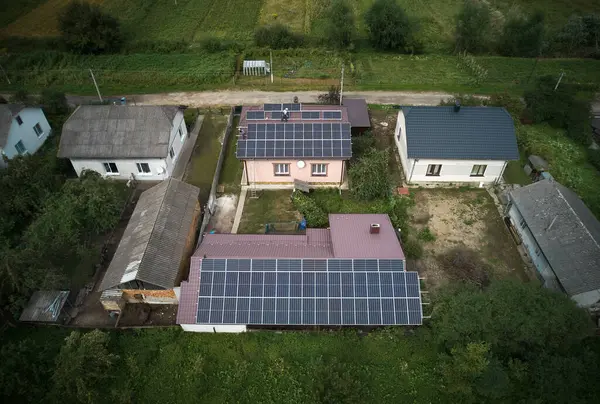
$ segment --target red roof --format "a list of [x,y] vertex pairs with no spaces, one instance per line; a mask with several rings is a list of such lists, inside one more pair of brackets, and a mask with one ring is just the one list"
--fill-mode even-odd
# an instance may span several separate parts
[[[194,257],[221,258],[355,258],[404,259],[404,255],[397,236],[389,218],[386,214],[329,214],[330,229],[307,229],[306,235],[224,234],[205,234],[202,244],[194,253]],[[370,225],[379,224],[379,234],[370,234]]]
[[[290,111],[290,116],[288,122],[293,123],[350,123],[347,109],[345,106],[335,105],[309,104],[302,104],[301,111]],[[263,105],[243,106],[240,116],[240,120],[237,127],[246,127],[250,123],[262,124],[267,123],[281,123],[280,119],[247,120],[246,116],[248,111],[263,111]],[[301,112],[304,111],[339,111],[343,114],[341,119],[320,119],[316,120],[308,119],[301,119]],[[265,116],[270,117],[270,111],[267,111]]]

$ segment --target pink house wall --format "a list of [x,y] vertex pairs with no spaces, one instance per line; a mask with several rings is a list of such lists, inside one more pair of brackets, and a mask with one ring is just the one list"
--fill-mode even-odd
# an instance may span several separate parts
[[[344,160],[303,160],[305,164],[304,168],[299,168],[297,164],[298,160],[287,160],[283,159],[273,160],[260,160],[247,160],[245,161],[248,178],[250,183],[265,184],[283,184],[292,183],[296,179],[311,183],[334,185],[339,185],[342,181],[342,173],[344,169]],[[274,165],[278,163],[289,164],[290,176],[275,176]],[[311,164],[327,164],[327,176],[312,176],[312,169]],[[346,174],[344,171],[344,178]]]

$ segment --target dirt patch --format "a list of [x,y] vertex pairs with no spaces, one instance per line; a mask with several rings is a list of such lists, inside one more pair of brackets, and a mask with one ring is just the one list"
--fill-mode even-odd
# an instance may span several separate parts
[[214,230],[219,233],[230,233],[232,229],[237,207],[238,195],[226,194],[216,199],[216,210],[209,223],[208,227],[208,231]]
[[444,272],[440,263],[440,256],[458,247],[463,247],[478,253],[492,273],[489,274],[491,278],[517,277],[523,279],[528,279],[525,267],[493,202],[486,190],[438,189],[422,189],[414,191],[416,204],[411,213],[412,223],[418,232],[427,227],[435,236],[435,241],[424,242],[424,256],[414,263],[421,275],[427,278],[426,282],[429,289],[436,289],[449,281],[449,274]]
[[175,325],[177,311],[178,305],[154,305],[139,303],[135,304],[127,304],[119,322],[119,327],[138,326],[156,326]]

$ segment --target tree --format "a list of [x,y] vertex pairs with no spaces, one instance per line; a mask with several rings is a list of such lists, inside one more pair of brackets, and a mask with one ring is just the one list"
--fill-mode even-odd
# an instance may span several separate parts
[[255,42],[257,46],[268,47],[275,49],[283,49],[294,48],[300,46],[302,42],[302,36],[294,33],[286,26],[277,22],[276,24],[260,26],[256,30],[254,36]]
[[97,5],[75,0],[68,4],[59,17],[59,26],[63,40],[69,49],[78,53],[100,53],[117,51],[122,43],[123,39],[118,20],[106,13]]
[[318,98],[319,102],[319,103],[329,105],[339,105],[340,103],[340,87],[332,85],[329,89],[327,93],[319,94]]
[[327,21],[326,32],[326,36],[330,44],[338,48],[346,48],[352,45],[355,29],[355,18],[353,10],[347,2],[346,0],[334,0],[326,11],[325,18]]
[[373,148],[367,151],[364,155],[352,164],[348,172],[352,193],[361,200],[371,200],[388,196],[389,195],[391,186],[388,172],[389,150],[383,150],[379,151]]
[[500,40],[499,49],[500,53],[506,56],[511,56],[534,57],[540,55],[544,37],[544,16],[543,12],[536,12],[529,16],[525,16],[515,13],[511,14],[505,25]]
[[9,100],[11,103],[28,105],[32,105],[34,102],[34,98],[24,89],[18,89],[10,98]]
[[586,15],[572,15],[562,29],[556,35],[554,39],[555,45],[560,50],[568,55],[576,55],[585,53],[585,48],[589,47],[598,51],[600,44],[600,15],[592,14]]
[[390,50],[404,52],[419,52],[421,47],[412,34],[415,28],[402,8],[395,0],[376,0],[368,10],[365,15],[365,21],[371,43],[376,48],[383,50]]
[[95,403],[99,401],[100,396],[105,389],[103,383],[111,377],[111,369],[118,359],[117,355],[110,353],[108,349],[109,335],[98,330],[94,330],[84,334],[74,330],[66,339],[56,360],[56,367],[52,377],[53,385],[51,396],[68,402]]
[[66,97],[64,92],[57,91],[48,89],[43,89],[41,95],[40,102],[44,107],[45,112],[51,114],[57,115],[58,114],[66,114],[69,110],[69,108]]
[[465,0],[461,9],[457,17],[456,38],[456,51],[464,51],[472,53],[479,53],[487,51],[489,47],[491,27],[491,10],[487,2],[479,0]]

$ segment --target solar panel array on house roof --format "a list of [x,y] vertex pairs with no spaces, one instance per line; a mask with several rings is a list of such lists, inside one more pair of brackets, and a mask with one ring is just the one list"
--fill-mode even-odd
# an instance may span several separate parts
[[202,259],[201,263],[196,324],[290,325],[421,325],[422,313],[419,281],[417,272],[404,272],[404,260],[353,259]]
[[265,118],[265,112],[263,111],[248,111],[246,115],[246,118],[249,120],[264,120]]
[[284,111],[282,110],[287,109],[290,111],[300,111],[301,109],[301,104],[297,103],[285,103],[281,104],[264,104],[263,110],[266,111]]
[[263,123],[261,124],[248,124],[247,132],[238,138],[236,154],[238,158],[279,158],[283,157],[306,158],[312,157],[321,158],[350,158],[352,154],[350,125],[346,123]]

